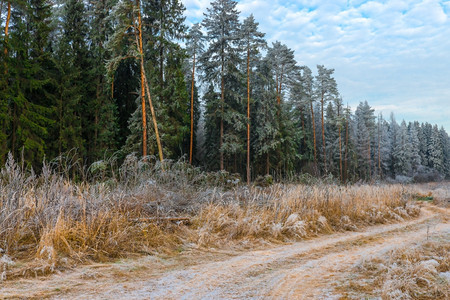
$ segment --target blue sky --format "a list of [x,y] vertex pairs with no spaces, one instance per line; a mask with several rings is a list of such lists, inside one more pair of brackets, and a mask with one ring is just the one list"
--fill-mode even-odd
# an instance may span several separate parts
[[[339,90],[345,102],[354,108],[362,101],[367,100],[371,106],[388,118],[391,111],[395,113],[398,122],[416,120],[441,125],[450,133],[450,1],[427,0],[407,1],[396,0],[376,1],[360,1],[330,0],[326,1],[248,0],[239,0],[237,5],[243,19],[252,13],[260,24],[260,31],[265,32],[268,42],[280,41],[295,51],[297,61],[301,65],[308,65],[314,72],[316,64],[323,64],[328,68],[334,68]],[[186,8],[187,21],[189,25],[202,20],[211,0],[182,0]]]

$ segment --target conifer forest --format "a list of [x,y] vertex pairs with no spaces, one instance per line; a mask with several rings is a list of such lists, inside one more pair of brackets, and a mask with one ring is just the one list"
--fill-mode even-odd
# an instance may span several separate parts
[[[448,34],[450,30],[450,1],[431,0],[387,1],[357,1],[210,0],[137,0],[0,0],[0,299],[428,299],[450,299],[450,140],[448,130],[449,103],[444,97],[450,95],[442,70],[448,73]],[[278,41],[272,39],[268,21],[253,17],[277,5],[297,18],[302,13],[323,41],[342,29],[330,43],[316,42],[324,48],[309,48],[309,29],[283,42],[284,27],[273,26]],[[389,24],[382,23],[393,15],[405,16],[404,1],[412,15],[398,39],[406,43],[395,49]],[[349,89],[361,89],[371,102],[355,97],[346,98]],[[327,59],[336,48],[344,49],[325,64],[319,61],[307,67],[312,60]],[[413,27],[424,14],[429,15],[428,28]],[[374,65],[371,76],[356,79],[367,65]],[[381,102],[378,97],[404,98],[397,103]],[[354,58],[353,51],[343,36],[360,46]],[[386,45],[388,56],[370,57]],[[398,59],[408,46],[412,49],[406,61]],[[428,44],[422,45],[425,38],[440,44],[437,50]],[[421,78],[413,71],[428,65]],[[377,46],[369,52],[365,38]],[[330,6],[339,7],[339,21]],[[318,5],[308,12],[308,1]],[[360,18],[371,9],[371,18]],[[390,114],[385,108],[399,107]],[[304,26],[296,22],[290,29]],[[362,22],[368,26],[359,32]],[[412,119],[395,118],[398,114]],[[398,73],[402,80],[392,80]]]
[[242,182],[251,182],[261,176],[270,175],[277,180],[290,179],[305,173],[320,177],[331,176],[342,183],[390,179],[428,181],[450,177],[450,138],[444,128],[429,122],[396,120],[394,111],[389,117],[379,114],[363,99],[357,107],[350,107],[340,94],[333,69],[323,65],[311,66],[299,65],[293,51],[281,41],[268,43],[253,14],[243,19],[233,0],[214,0],[207,9],[201,22],[188,28],[184,14],[186,10],[180,0],[2,0],[0,6],[1,15],[0,74],[0,163],[5,164],[9,153],[35,170],[40,170],[44,161],[68,155],[89,167],[113,154],[122,160],[131,153],[157,161],[183,160],[206,171],[223,171],[239,174]]

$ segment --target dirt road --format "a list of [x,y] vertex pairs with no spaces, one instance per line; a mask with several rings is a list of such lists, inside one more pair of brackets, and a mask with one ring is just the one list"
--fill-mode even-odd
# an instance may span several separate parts
[[25,297],[64,299],[246,299],[339,299],[339,294],[333,290],[338,282],[348,277],[350,268],[362,260],[385,255],[389,250],[417,242],[435,234],[450,234],[449,214],[450,210],[429,205],[425,205],[419,218],[407,222],[370,227],[362,232],[351,232],[339,233],[310,240],[263,250],[244,252],[208,252],[203,255],[196,251],[168,259],[149,257],[112,264],[102,264],[86,266],[60,274],[56,274],[44,279],[21,280],[0,285],[0,295],[6,298]]

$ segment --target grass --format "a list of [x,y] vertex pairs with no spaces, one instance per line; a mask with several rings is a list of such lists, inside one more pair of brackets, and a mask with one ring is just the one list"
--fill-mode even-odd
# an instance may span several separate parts
[[384,257],[373,258],[362,262],[352,270],[353,277],[348,280],[344,287],[341,287],[341,292],[345,292],[348,298],[356,298],[380,296],[383,299],[448,299],[450,295],[450,259],[448,255],[450,249],[449,234],[445,234],[438,236],[434,236],[422,242],[406,247],[394,250]]
[[[236,180],[225,172],[205,173],[182,162],[165,162],[164,172],[159,163],[150,158],[142,160],[130,154],[119,167],[112,160],[98,162],[87,169],[82,167],[76,172],[65,164],[46,164],[38,175],[18,164],[10,157],[0,173],[0,269],[3,279],[25,276],[45,275],[58,269],[89,261],[104,261],[136,255],[159,253],[176,254],[189,247],[224,247],[260,241],[288,242],[337,231],[356,230],[361,226],[402,220],[419,215],[419,208],[409,202],[414,197],[400,185],[378,186],[341,186],[330,184],[300,185],[283,185],[277,184],[265,187],[235,185]],[[76,174],[84,180],[72,181],[67,174]],[[189,222],[173,221],[173,217],[187,217]]]

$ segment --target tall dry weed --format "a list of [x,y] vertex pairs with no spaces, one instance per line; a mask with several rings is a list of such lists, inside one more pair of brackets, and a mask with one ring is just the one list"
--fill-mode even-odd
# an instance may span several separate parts
[[[115,158],[99,161],[87,168],[72,159],[63,163],[59,161],[44,165],[39,175],[16,163],[11,155],[0,173],[0,252],[14,259],[36,259],[47,263],[50,269],[61,264],[63,259],[69,258],[75,261],[104,260],[139,253],[153,253],[157,251],[173,251],[183,245],[218,246],[237,241],[253,239],[265,239],[271,241],[295,240],[340,230],[355,230],[364,225],[405,219],[418,214],[418,208],[408,203],[409,196],[401,186],[341,186],[329,184],[301,185],[274,185],[264,188],[235,185],[238,180],[226,172],[206,173],[181,161],[164,161],[164,169],[158,161],[150,157],[144,160],[130,154],[119,167]],[[178,217],[184,217],[189,223],[178,221]]]

